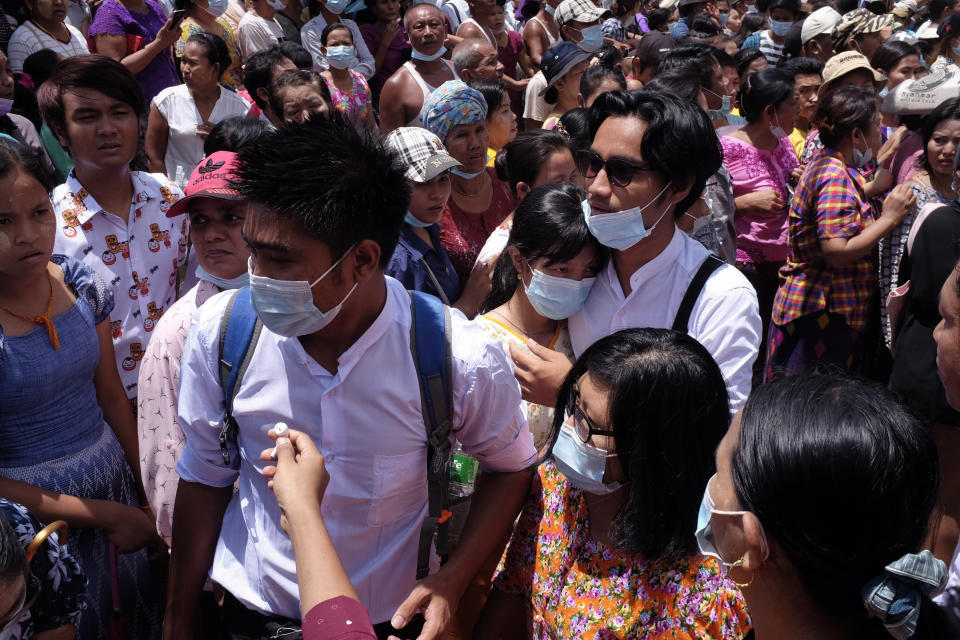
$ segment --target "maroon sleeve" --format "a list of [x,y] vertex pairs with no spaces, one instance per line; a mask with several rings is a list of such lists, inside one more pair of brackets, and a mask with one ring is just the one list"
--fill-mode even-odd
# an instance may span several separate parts
[[346,596],[340,596],[322,602],[313,607],[306,615],[302,622],[303,640],[375,640],[376,636],[368,614],[362,604],[355,600]]

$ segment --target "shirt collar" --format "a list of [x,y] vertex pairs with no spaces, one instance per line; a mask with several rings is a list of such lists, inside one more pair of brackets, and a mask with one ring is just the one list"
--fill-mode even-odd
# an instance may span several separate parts
[[[644,282],[651,280],[674,264],[677,260],[682,250],[683,244],[682,232],[674,225],[674,232],[668,245],[658,255],[635,271],[630,277],[631,293],[636,292]],[[623,293],[616,278],[614,283],[622,299]],[[613,265],[612,259],[609,265]]]
[[399,241],[411,254],[413,260],[418,261],[424,256],[431,252],[437,253],[436,248],[439,244],[438,223],[426,228],[434,244],[433,248],[424,242],[414,231],[410,225],[404,224],[401,230]]
[[[66,185],[71,198],[71,203],[77,215],[78,221],[82,224],[86,223],[97,213],[104,210],[76,178],[74,170],[71,170],[67,178]],[[150,195],[150,187],[137,171],[131,171],[131,178],[134,190],[134,199],[131,205],[135,203],[140,204],[147,202],[157,196]]]
[[200,280],[197,287],[196,298],[196,306],[199,307],[203,305],[208,299],[220,292],[219,288],[214,284],[206,280]]

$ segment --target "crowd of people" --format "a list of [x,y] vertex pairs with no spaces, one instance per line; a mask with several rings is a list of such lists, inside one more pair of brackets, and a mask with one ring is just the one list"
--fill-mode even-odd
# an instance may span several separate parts
[[960,639],[960,469],[951,465],[960,448],[960,1],[928,0],[334,0],[1,0],[0,13],[0,639],[565,639]]

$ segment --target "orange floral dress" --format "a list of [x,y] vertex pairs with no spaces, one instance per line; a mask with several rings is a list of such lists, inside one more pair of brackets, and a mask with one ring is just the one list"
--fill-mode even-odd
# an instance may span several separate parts
[[540,466],[517,526],[494,578],[494,588],[526,598],[532,615],[531,639],[595,640],[631,639],[654,640],[694,639],[699,640],[741,640],[751,627],[745,603],[737,587],[726,577],[714,559],[698,555],[678,561],[657,561],[619,551],[590,537],[588,511],[581,491],[569,485],[550,460]]

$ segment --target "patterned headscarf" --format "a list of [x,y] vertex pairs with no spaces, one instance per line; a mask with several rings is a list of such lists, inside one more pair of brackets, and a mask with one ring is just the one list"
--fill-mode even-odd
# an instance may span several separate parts
[[459,80],[451,80],[445,82],[437,88],[423,106],[420,115],[424,128],[433,133],[443,140],[454,126],[474,124],[487,118],[487,107],[486,102],[482,94]]

